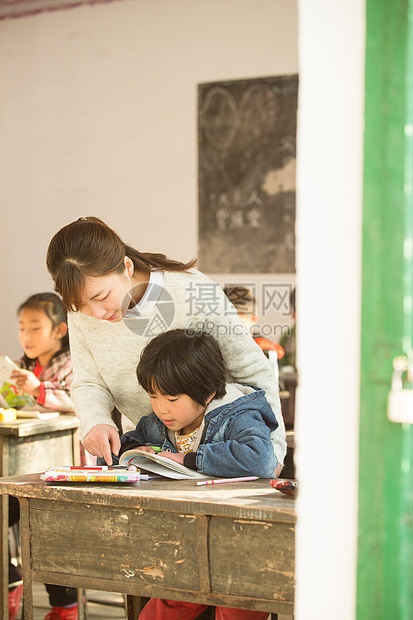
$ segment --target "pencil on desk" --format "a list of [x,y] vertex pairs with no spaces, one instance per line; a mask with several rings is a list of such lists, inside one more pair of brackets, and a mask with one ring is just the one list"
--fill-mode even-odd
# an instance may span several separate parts
[[248,477],[243,477],[233,478],[223,479],[211,480],[201,481],[197,482],[197,485],[206,485],[222,483],[237,482],[256,480],[260,478],[257,476],[250,476]]

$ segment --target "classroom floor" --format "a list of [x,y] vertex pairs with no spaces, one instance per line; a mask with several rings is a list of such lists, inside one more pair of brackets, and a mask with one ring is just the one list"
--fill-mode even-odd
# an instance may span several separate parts
[[[107,618],[122,620],[126,620],[126,614],[123,607],[103,604],[98,603],[99,600],[110,601],[121,605],[124,597],[120,594],[88,590],[87,594],[89,601],[87,605],[87,614],[88,620],[104,620]],[[33,620],[43,620],[50,610],[47,592],[43,584],[33,583],[33,590],[34,603],[33,616]],[[278,615],[279,620],[291,620],[291,616],[283,615]]]
[[[94,601],[103,600],[109,602],[117,603],[123,605],[123,596],[119,594],[97,591],[93,591],[87,590],[88,599],[87,608],[87,614],[88,620],[103,620],[107,618],[122,620],[126,620],[126,613],[123,607],[103,604],[100,604]],[[33,590],[34,603],[33,616],[33,620],[43,620],[50,610],[48,595],[44,585],[39,583],[33,583]]]

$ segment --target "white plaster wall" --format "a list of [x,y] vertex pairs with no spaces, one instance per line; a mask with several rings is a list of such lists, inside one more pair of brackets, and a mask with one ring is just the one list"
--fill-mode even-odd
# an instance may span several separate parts
[[98,215],[116,229],[124,239],[142,250],[159,251],[184,261],[197,255],[197,84],[201,82],[298,73],[296,2],[289,0],[125,0],[92,7],[88,6],[0,22],[0,135],[1,277],[3,292],[0,314],[1,335],[0,352],[19,357],[15,312],[17,305],[30,294],[52,288],[45,266],[45,254],[49,240],[60,227],[82,215]]
[[297,212],[297,328],[299,383],[296,414],[297,474],[299,480],[296,575],[297,579],[296,620],[350,620],[355,617],[358,473],[361,251],[365,14],[365,2],[358,0],[342,0],[334,2],[323,0],[299,0],[299,53],[300,77],[298,131]]

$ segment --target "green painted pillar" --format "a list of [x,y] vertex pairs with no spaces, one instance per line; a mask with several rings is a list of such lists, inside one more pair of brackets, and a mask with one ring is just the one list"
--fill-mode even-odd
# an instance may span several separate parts
[[412,195],[413,129],[413,0],[367,0],[365,136],[364,175],[362,324],[359,501],[359,531],[357,585],[357,619],[362,620],[412,620],[413,613],[413,426],[395,424],[387,421],[387,396],[390,389],[393,357],[405,353],[412,363],[412,279],[413,215]]

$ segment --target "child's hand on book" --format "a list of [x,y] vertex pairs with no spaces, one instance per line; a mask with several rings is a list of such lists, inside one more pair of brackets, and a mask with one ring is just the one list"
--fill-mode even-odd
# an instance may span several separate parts
[[159,456],[165,457],[178,463],[183,465],[184,464],[184,460],[185,454],[183,453],[174,453],[163,451],[159,453]]
[[139,450],[153,454],[158,453],[156,452],[160,453],[159,452],[158,450],[154,450],[154,448],[150,446],[135,446],[140,449]]
[[24,369],[17,369],[12,372],[11,377],[13,381],[19,390],[24,393],[30,394],[33,396],[38,397],[40,394],[40,385],[41,383],[37,377],[31,371]]

